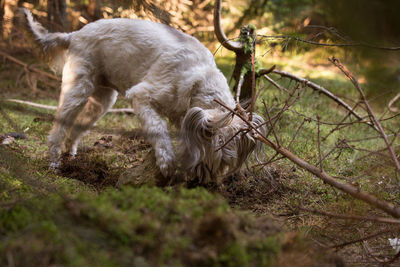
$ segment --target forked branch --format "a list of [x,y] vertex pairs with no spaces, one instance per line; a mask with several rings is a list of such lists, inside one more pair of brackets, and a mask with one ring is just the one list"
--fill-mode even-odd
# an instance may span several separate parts
[[320,168],[311,164],[303,159],[294,154],[290,151],[282,146],[276,144],[269,139],[265,136],[246,118],[239,113],[217,100],[213,100],[225,108],[233,114],[237,116],[244,121],[253,134],[255,139],[256,139],[273,149],[278,153],[282,155],[287,158],[298,166],[308,171],[316,176],[326,183],[352,196],[357,199],[361,200],[377,208],[382,210],[388,214],[396,218],[400,218],[400,207],[384,200],[379,199],[376,197],[368,193],[363,191],[357,186],[340,182]]
[[243,49],[243,45],[239,42],[232,41],[227,38],[222,28],[221,17],[221,0],[217,0],[215,3],[214,10],[214,31],[216,36],[218,40],[226,49],[237,52],[241,52]]
[[372,122],[373,122],[384,140],[389,151],[395,164],[397,170],[400,174],[400,164],[398,160],[394,150],[388,139],[388,138],[380,122],[375,115],[367,99],[366,98],[365,94],[360,85],[358,82],[357,78],[341,63],[339,59],[332,57],[330,61],[344,73],[346,77],[348,77],[358,91],[370,117]]
[[[306,79],[302,78],[290,73],[283,71],[274,69],[272,72],[281,76],[284,77],[303,83],[309,87],[325,95],[347,110],[355,117],[360,121],[364,121],[363,117],[354,110],[351,106],[341,99],[325,88],[321,86]],[[369,122],[365,122],[371,126],[374,126]],[[270,81],[270,77],[268,77],[267,80]]]

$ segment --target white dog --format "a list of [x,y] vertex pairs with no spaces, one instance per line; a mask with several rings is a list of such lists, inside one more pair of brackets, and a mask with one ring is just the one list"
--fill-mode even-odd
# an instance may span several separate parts
[[[165,177],[174,174],[178,161],[186,172],[206,182],[237,170],[255,148],[256,142],[249,133],[239,134],[219,151],[218,149],[238,131],[247,126],[238,117],[234,117],[212,100],[217,99],[233,109],[236,104],[224,76],[216,66],[213,56],[198,40],[166,25],[148,21],[127,19],[104,19],[89,24],[78,31],[70,33],[50,33],[34,20],[30,12],[24,9],[28,29],[42,48],[52,67],[56,70],[62,71],[62,88],[55,122],[48,138],[50,153],[51,167],[55,168],[59,166],[62,151],[75,156],[79,139],[114,105],[118,93],[123,94],[131,100],[135,112],[140,119],[146,137],[155,150],[157,164]],[[166,121],[162,118],[166,118],[180,129],[178,160],[176,161]],[[253,124],[260,125],[263,121],[261,117],[253,115]]]

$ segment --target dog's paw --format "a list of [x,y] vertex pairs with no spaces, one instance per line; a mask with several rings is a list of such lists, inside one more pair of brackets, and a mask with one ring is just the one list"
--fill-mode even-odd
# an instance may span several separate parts
[[158,165],[160,169],[161,174],[165,177],[171,177],[175,174],[176,170],[176,168],[175,164],[171,164],[171,165],[165,163],[161,163],[163,164]]
[[176,170],[175,158],[174,154],[169,151],[164,149],[159,149],[161,150],[156,151],[156,162],[161,172],[164,177],[170,177],[174,175]]
[[50,171],[55,173],[58,174],[60,173],[60,169],[61,165],[60,162],[51,162],[49,165],[49,169]]
[[125,94],[125,97],[128,99],[132,99],[133,98],[134,90],[132,87],[131,89],[127,90]]

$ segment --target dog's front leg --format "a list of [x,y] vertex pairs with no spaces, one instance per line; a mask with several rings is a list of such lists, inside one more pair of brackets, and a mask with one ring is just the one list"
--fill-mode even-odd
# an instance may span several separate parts
[[153,147],[155,151],[156,163],[164,177],[172,176],[175,172],[176,168],[175,156],[173,150],[173,148],[168,130],[166,121],[159,115],[149,102],[149,98],[146,93],[146,90],[138,90],[144,87],[139,85],[131,89],[127,93],[127,97],[131,98],[133,107],[141,122],[146,139]]
[[154,109],[147,105],[148,106],[135,107],[135,111],[136,111],[141,121],[145,135],[148,141],[152,145],[155,150],[156,162],[162,174],[166,177],[173,175],[175,171],[175,157],[168,130],[166,122],[160,116]]

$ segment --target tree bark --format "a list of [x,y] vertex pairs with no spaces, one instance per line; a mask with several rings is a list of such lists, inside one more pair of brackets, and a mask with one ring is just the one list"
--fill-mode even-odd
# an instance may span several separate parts
[[12,30],[13,24],[14,13],[15,13],[17,6],[17,1],[15,0],[2,0],[2,7],[3,11],[2,18],[2,35],[4,39],[8,39],[10,36]]
[[66,10],[66,1],[64,0],[48,0],[47,5],[47,18],[49,25],[49,30],[52,31],[63,31],[67,29]]
[[89,15],[91,20],[94,21],[99,19],[102,18],[101,9],[101,0],[89,0],[89,2],[88,6],[87,11]]

